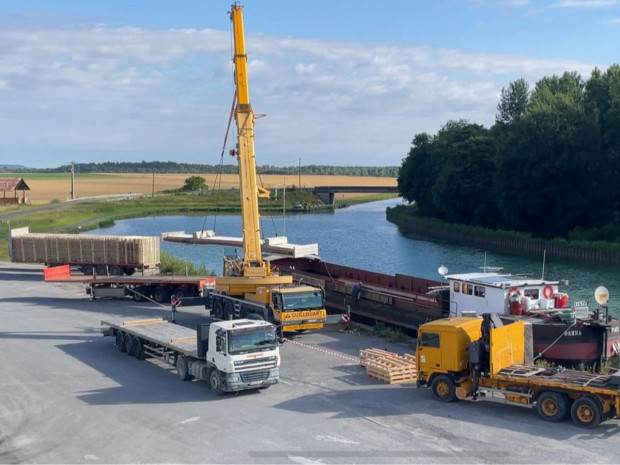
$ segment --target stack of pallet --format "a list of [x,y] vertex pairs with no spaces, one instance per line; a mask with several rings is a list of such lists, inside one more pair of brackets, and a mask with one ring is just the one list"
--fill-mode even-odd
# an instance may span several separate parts
[[361,364],[366,367],[367,375],[390,384],[395,384],[413,382],[417,380],[417,374],[415,356],[409,354],[399,355],[385,350],[370,348],[372,349],[364,349],[360,351],[360,356]]

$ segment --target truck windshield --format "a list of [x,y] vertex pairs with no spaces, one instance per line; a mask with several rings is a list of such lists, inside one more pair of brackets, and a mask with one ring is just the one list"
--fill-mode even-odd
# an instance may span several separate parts
[[277,342],[275,328],[270,327],[266,328],[259,328],[245,329],[230,331],[228,335],[228,350],[230,354],[236,354],[272,350],[276,348]]
[[309,292],[287,293],[283,293],[282,296],[284,311],[291,311],[311,309],[323,309],[323,301],[321,292],[317,291],[307,291]]

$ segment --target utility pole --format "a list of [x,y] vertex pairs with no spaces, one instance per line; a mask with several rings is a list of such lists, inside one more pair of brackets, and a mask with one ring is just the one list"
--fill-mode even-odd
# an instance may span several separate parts
[[153,170],[152,177],[152,197],[154,197],[155,178],[155,173]]
[[75,198],[75,188],[74,171],[75,173],[74,166],[74,162],[71,162],[71,170],[70,168],[71,176],[71,190],[70,192],[71,200],[74,200]]
[[298,182],[300,190],[302,188],[301,181],[301,158],[299,158],[298,178],[299,178]]

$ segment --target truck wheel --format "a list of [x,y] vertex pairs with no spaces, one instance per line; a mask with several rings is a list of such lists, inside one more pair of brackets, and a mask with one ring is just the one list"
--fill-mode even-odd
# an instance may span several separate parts
[[571,416],[574,423],[578,426],[588,428],[593,428],[599,425],[602,420],[602,409],[597,401],[590,397],[582,397],[575,400],[571,409]]
[[213,303],[212,310],[212,316],[217,319],[223,319],[223,307],[222,302],[218,300]]
[[123,333],[119,331],[116,332],[115,340],[115,344],[117,348],[120,352],[124,352],[126,351],[125,344],[125,337]]
[[560,393],[549,391],[544,391],[537,397],[536,405],[539,416],[545,421],[556,422],[563,420],[569,411],[567,398]]
[[222,379],[219,369],[215,368],[211,370],[209,378],[209,382],[211,390],[215,392],[219,395],[223,394],[224,390],[223,389]]
[[84,275],[91,276],[93,275],[94,268],[93,265],[85,265],[82,267],[82,271]]
[[139,360],[145,360],[144,346],[143,342],[138,338],[134,336],[132,345],[131,354]]
[[176,368],[178,376],[181,381],[187,381],[191,379],[191,375],[189,374],[187,360],[185,356],[178,356],[176,363]]
[[109,273],[109,274],[113,276],[122,276],[123,274],[123,270],[121,266],[117,265],[112,265],[108,267]]
[[124,338],[125,347],[125,351],[129,356],[133,355],[133,348],[134,340],[135,338],[129,334],[126,334]]
[[95,269],[97,275],[104,276],[108,274],[108,270],[106,265],[97,265]]
[[224,307],[223,319],[225,320],[234,319],[234,305],[232,302],[228,301],[229,302],[225,302]]
[[159,286],[154,290],[153,294],[153,298],[156,302],[161,303],[168,303],[170,296],[168,288],[164,286]]
[[434,378],[431,384],[431,388],[434,398],[442,402],[453,402],[456,398],[456,390],[455,383],[453,379],[447,375],[442,374]]

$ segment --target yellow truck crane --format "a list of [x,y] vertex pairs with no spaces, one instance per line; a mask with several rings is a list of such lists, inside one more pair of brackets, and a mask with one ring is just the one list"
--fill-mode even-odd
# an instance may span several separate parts
[[223,276],[216,279],[215,290],[207,292],[208,304],[214,317],[224,319],[236,319],[256,315],[279,326],[282,331],[300,331],[323,327],[326,317],[323,292],[320,288],[293,284],[293,276],[281,276],[272,269],[269,262],[263,259],[261,251],[258,198],[269,198],[269,191],[257,185],[254,139],[255,116],[250,102],[242,9],[241,5],[233,4],[231,8],[231,18],[234,37],[234,59],[236,94],[235,116],[238,140],[236,149],[230,152],[238,158],[239,170],[243,244],[243,259],[233,257],[225,258]]
[[520,321],[503,326],[497,315],[486,314],[481,318],[462,317],[439,320],[422,325],[419,329],[416,356],[418,371],[418,386],[430,387],[435,398],[440,401],[449,402],[456,400],[485,400],[520,406],[535,408],[542,419],[553,422],[561,421],[570,415],[576,425],[590,428],[611,417],[620,418],[620,372],[608,375],[572,370],[558,370],[526,363],[528,356],[526,322]]

